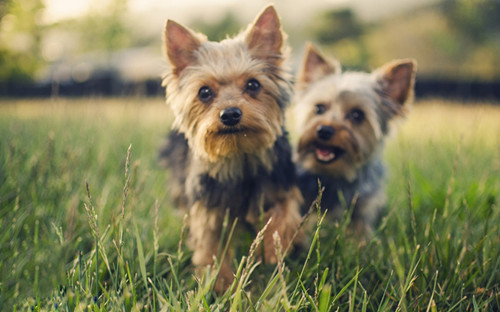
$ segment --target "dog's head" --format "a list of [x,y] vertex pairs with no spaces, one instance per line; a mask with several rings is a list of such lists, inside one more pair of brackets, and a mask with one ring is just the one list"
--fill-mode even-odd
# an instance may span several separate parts
[[355,72],[342,73],[338,62],[326,60],[313,45],[309,44],[300,70],[297,77],[295,108],[295,117],[297,121],[299,137],[297,154],[298,160],[302,167],[312,172],[353,180],[357,174],[357,169],[378,152],[383,142],[384,137],[388,134],[390,121],[397,117],[404,116],[409,101],[412,97],[414,85],[416,63],[413,59],[395,60],[384,65],[371,73]]
[[172,67],[164,81],[166,88],[167,102],[171,107],[175,115],[174,128],[185,134],[191,148],[196,156],[211,162],[258,153],[270,148],[282,133],[283,119],[283,111],[290,99],[291,89],[288,74],[282,66],[286,50],[285,35],[282,31],[277,13],[273,7],[269,5],[241,35],[218,42],[208,41],[204,35],[192,31],[172,21],[167,21],[164,37],[167,57]]

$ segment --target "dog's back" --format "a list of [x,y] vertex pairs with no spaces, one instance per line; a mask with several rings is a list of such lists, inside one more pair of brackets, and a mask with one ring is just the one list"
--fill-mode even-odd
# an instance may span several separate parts
[[169,133],[165,143],[160,150],[159,156],[161,164],[169,169],[170,175],[170,182],[169,184],[172,203],[177,207],[184,209],[187,209],[187,202],[188,202],[185,190],[186,172],[189,161],[190,154],[188,145],[184,135],[174,130]]

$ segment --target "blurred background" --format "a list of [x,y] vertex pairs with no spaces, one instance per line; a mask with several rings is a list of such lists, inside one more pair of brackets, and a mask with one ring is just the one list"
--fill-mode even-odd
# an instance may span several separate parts
[[[200,0],[0,0],[0,97],[108,96],[163,96],[160,80],[166,66],[163,54],[162,34],[166,19],[171,19],[204,33],[212,40],[219,40],[237,33],[251,21],[270,1]],[[346,69],[371,70],[395,58],[413,57],[418,61],[416,97],[443,97],[467,100],[500,100],[500,1],[496,0],[319,0],[297,1],[274,0],[274,4],[282,20],[283,27],[288,34],[293,53],[291,63],[295,70],[300,61],[306,40],[314,42],[329,56],[338,58]]]

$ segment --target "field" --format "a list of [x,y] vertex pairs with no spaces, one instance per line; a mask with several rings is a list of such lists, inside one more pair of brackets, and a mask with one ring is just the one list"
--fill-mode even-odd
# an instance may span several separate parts
[[286,257],[277,266],[260,264],[248,251],[252,238],[238,246],[235,267],[239,268],[233,291],[219,297],[212,292],[213,275],[197,281],[192,275],[182,212],[171,207],[166,191],[168,172],[158,166],[157,151],[170,126],[171,116],[162,99],[122,99],[0,100],[0,310],[69,311],[138,311],[142,310],[281,311],[499,311],[500,305],[500,106],[484,103],[467,104],[429,100],[416,103],[408,118],[386,144],[386,159],[390,172],[388,179],[388,208],[374,236],[364,242],[346,234],[348,217],[338,224],[319,223],[312,231],[310,249],[292,258]]

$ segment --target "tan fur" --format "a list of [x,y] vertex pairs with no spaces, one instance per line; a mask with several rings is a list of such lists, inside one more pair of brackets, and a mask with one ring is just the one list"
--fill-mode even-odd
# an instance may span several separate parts
[[272,219],[267,230],[264,234],[264,242],[263,240],[265,257],[264,258],[267,263],[276,263],[278,259],[275,250],[273,235],[278,232],[283,249],[290,247],[289,245],[293,242],[294,235],[298,234],[302,236],[302,233],[297,233],[297,230],[301,222],[300,207],[303,201],[300,192],[298,188],[294,188],[286,192],[278,190],[268,193],[271,197],[275,197],[270,200],[275,203],[273,207],[266,212],[265,217],[266,220]]
[[[298,148],[298,160],[309,170],[320,173],[326,170],[330,175],[346,177],[349,181],[355,178],[357,168],[369,158],[380,144],[383,138],[375,108],[379,104],[371,99],[375,97],[372,90],[366,95],[356,93],[361,89],[345,87],[337,88],[337,77],[331,76],[311,87],[312,91],[306,94],[297,101],[296,112],[300,136]],[[327,143],[344,148],[349,157],[345,157],[331,164],[325,165],[318,165],[314,155],[317,128],[321,125],[327,125],[333,127],[337,134]],[[366,114],[366,120],[359,125],[353,124],[345,119],[346,114],[355,109],[362,109]],[[324,115],[316,115],[314,110],[317,103],[323,104],[328,108]]]
[[[403,117],[412,98],[415,76],[416,61],[409,59],[389,62],[371,73],[352,72],[342,73],[338,61],[328,61],[312,44],[308,44],[302,66],[298,73],[295,102],[295,114],[299,136],[297,148],[296,160],[306,172],[336,179],[334,184],[347,186],[359,180],[359,171],[380,157],[383,142],[389,131],[391,122],[398,117]],[[356,227],[370,226],[375,220],[378,212],[385,202],[385,193],[382,185],[378,190],[354,203],[356,207],[354,213]],[[318,147],[323,150],[335,147],[341,149],[340,156],[330,163],[318,161]],[[325,126],[331,128],[333,135],[326,140],[320,139],[318,129]],[[361,111],[364,116],[359,123],[351,117]],[[377,188],[384,181],[368,181],[370,186]],[[318,113],[317,104],[324,106],[324,112]],[[339,207],[324,207],[325,209],[334,210]],[[380,166],[380,161],[376,160],[376,165]],[[330,193],[338,190],[329,190]]]
[[340,65],[337,61],[331,62],[328,61],[322,56],[314,45],[310,43],[306,43],[305,56],[302,64],[302,68],[298,73],[296,89],[301,90],[307,87],[307,84],[311,83],[327,75],[332,74],[340,71]]
[[[224,218],[224,211],[220,210],[208,210],[201,203],[197,202],[191,208],[189,212],[189,225],[190,229],[189,244],[193,251],[192,261],[198,268],[198,274],[202,274],[205,268],[212,265],[215,257],[219,256],[218,253],[220,245],[221,226]],[[233,279],[231,260],[231,249],[227,255],[221,260],[220,271],[215,287],[217,291],[221,292],[226,289],[232,283]]]
[[[282,30],[276,11],[270,6],[264,10],[244,32],[236,37],[217,42],[209,42],[204,35],[196,33],[172,21],[167,22],[165,33],[166,52],[172,67],[164,79],[167,101],[174,113],[174,130],[184,135],[189,146],[188,161],[183,188],[189,198],[198,198],[197,189],[204,183],[217,183],[230,186],[263,174],[271,175],[279,159],[274,153],[275,142],[283,136],[284,112],[291,91],[290,76],[283,63],[287,50],[285,43],[286,36]],[[241,212],[225,206],[205,206],[210,199],[197,200],[189,207],[190,245],[194,252],[192,262],[199,267],[211,266],[219,250],[224,212],[229,210],[231,219],[244,213],[242,222],[249,222],[257,231],[262,224],[260,214],[264,212],[264,224],[272,218],[264,237],[264,262],[276,263],[276,255],[272,235],[277,232],[284,247],[290,243],[299,226],[300,218],[299,208],[302,198],[296,187],[289,189],[266,183],[256,188],[262,194],[229,194],[233,196],[250,198]],[[221,262],[221,270],[215,286],[219,293],[225,290],[233,281],[232,264],[232,250]],[[230,108],[237,108],[241,113],[241,120],[235,125],[227,125],[221,121],[221,113]],[[250,79],[255,79],[262,85],[258,93],[247,92],[245,88]],[[208,102],[198,96],[201,88],[209,87],[214,96]],[[213,182],[200,182],[200,177],[213,179]],[[210,188],[207,192],[211,197]]]

